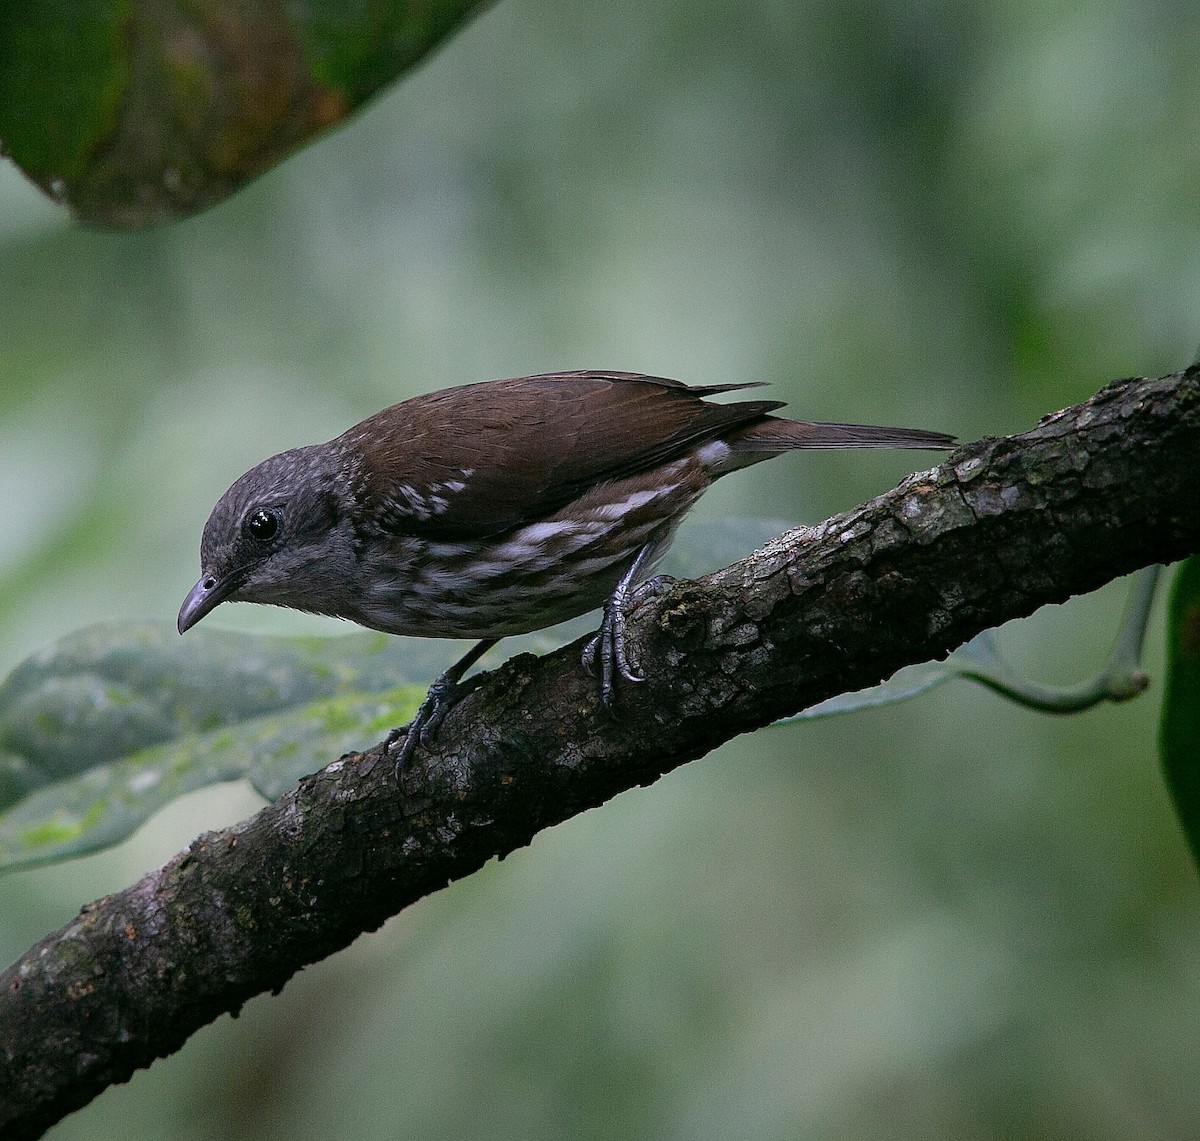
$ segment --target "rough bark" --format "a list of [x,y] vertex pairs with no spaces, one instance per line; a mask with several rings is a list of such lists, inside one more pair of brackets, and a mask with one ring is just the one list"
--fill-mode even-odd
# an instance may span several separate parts
[[1086,403],[1048,417],[1025,435],[975,442],[872,502],[811,529],[790,532],[742,562],[697,582],[682,582],[638,603],[630,620],[631,640],[648,680],[623,687],[618,718],[604,714],[574,646],[538,660],[525,654],[507,663],[448,716],[433,754],[419,749],[399,788],[379,750],[347,755],[244,823],[197,839],[187,850],[130,888],[87,905],[70,925],[48,936],[0,977],[0,1136],[29,1139],[131,1072],[177,1049],[194,1030],[262,991],[278,991],[296,970],[345,946],[413,901],[527,843],[536,832],[701,755],[730,738],[841,692],[873,684],[906,664],[939,657],[974,634],[1147,565],[1172,561],[1200,549],[1200,517],[1195,488],[1200,462],[1200,369],[1180,375],[1114,382]]

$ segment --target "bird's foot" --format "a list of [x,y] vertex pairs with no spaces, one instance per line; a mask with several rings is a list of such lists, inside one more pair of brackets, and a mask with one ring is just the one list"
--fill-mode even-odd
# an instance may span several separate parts
[[620,679],[633,684],[646,679],[630,658],[625,638],[627,609],[646,597],[659,595],[675,580],[667,576],[656,576],[631,589],[624,579],[605,605],[600,628],[584,647],[580,658],[587,674],[599,677],[601,701],[606,710],[612,711]]
[[397,779],[414,752],[418,741],[427,749],[431,745],[447,713],[462,696],[459,684],[443,674],[431,685],[409,725],[392,729],[384,743],[384,755],[390,755],[395,745],[403,738],[403,743],[396,755],[394,768]]
[[476,675],[465,682],[461,681],[462,675],[488,649],[495,644],[495,639],[481,641],[434,681],[409,725],[391,730],[383,745],[384,756],[389,756],[397,742],[405,738],[395,759],[394,772],[397,781],[419,742],[426,749],[430,749],[447,714],[457,703],[477,688],[485,675]]

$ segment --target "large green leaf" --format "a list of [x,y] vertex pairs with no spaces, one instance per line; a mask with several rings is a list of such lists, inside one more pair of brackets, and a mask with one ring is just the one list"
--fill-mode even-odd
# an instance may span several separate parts
[[164,0],[154,5],[123,0],[5,0],[0,5],[0,136],[4,150],[41,188],[68,205],[79,220],[104,227],[140,228],[187,216],[226,197],[301,146],[343,120],[387,84],[396,80],[482,6],[482,0],[425,0],[417,4],[394,0],[288,0]]
[[366,633],[329,639],[263,638],[202,629],[182,640],[169,624],[114,624],[96,626],[69,637],[18,667],[0,687],[0,822],[0,868],[57,860],[103,847],[127,837],[158,808],[183,792],[243,776],[263,795],[273,799],[303,776],[408,719],[437,667],[436,645]]
[[1200,863],[1200,557],[1192,557],[1181,565],[1174,581],[1168,613],[1166,678],[1160,726],[1160,752],[1167,784],[1195,859]]

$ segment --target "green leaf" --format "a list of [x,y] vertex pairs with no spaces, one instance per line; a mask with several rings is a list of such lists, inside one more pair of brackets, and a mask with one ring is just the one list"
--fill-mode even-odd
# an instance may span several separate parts
[[358,0],[349,4],[331,0],[167,0],[153,5],[120,0],[5,0],[0,5],[0,146],[33,180],[90,225],[126,229],[155,226],[215,204],[349,116],[382,87],[398,79],[482,6],[481,0]]
[[77,632],[19,666],[0,686],[0,749],[27,761],[21,771],[27,784],[45,784],[184,735],[193,735],[248,721],[270,712],[303,707],[319,699],[385,692],[400,683],[425,684],[440,659],[433,644],[369,633],[336,638],[262,638],[215,630],[196,630],[183,640],[168,623],[122,624],[109,623]]
[[245,776],[265,798],[273,799],[294,785],[301,776],[323,767],[348,752],[411,717],[425,690],[418,684],[367,697],[332,698],[205,733],[193,734],[95,766],[78,776],[37,789],[0,817],[0,871],[62,860],[111,846],[128,837],[154,812],[185,792]]
[[184,792],[243,776],[269,800],[347,751],[379,739],[389,728],[409,720],[430,678],[444,665],[444,646],[368,633],[328,639],[262,638],[219,631],[195,631],[182,640],[168,623],[135,625],[105,624],[78,633],[20,665],[0,687],[0,808],[0,870],[63,859],[103,848],[126,838],[159,808]]
[[112,129],[130,69],[123,35],[130,12],[129,0],[75,0],[70,4],[43,0],[9,0],[0,11],[0,137],[5,149],[30,177],[46,185],[77,177]]
[[417,62],[429,49],[450,34],[465,17],[482,6],[480,0],[443,0],[439,3],[406,4],[380,3],[375,0],[287,0],[284,6],[313,76],[327,87],[341,92],[354,107]]
[[1194,858],[1200,863],[1200,557],[1192,557],[1183,563],[1176,574],[1168,611],[1167,634],[1167,663],[1159,741],[1161,757],[1167,784]]

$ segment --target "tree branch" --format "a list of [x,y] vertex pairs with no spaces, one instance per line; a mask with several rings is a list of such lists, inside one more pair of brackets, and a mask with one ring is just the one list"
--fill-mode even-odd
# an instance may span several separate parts
[[701,755],[724,741],[836,694],[873,684],[904,665],[940,656],[975,634],[1152,563],[1173,561],[1200,548],[1200,519],[1195,484],[1200,445],[1200,369],[1179,375],[1115,382],[1085,403],[1048,417],[1025,435],[979,441],[856,510],[782,537],[742,562],[697,582],[682,582],[637,603],[629,633],[648,681],[623,687],[617,719],[601,710],[593,681],[579,668],[579,644],[540,659],[524,654],[508,662],[449,714],[433,754],[418,750],[399,790],[378,750],[345,756],[236,828],[200,836],[186,851],[126,890],[90,904],[65,929],[48,936],[0,977],[0,1135],[31,1138],[105,1088],[180,1046],[194,1030],[263,991],[278,991],[299,968],[340,949],[410,903],[524,844],[541,830]]

